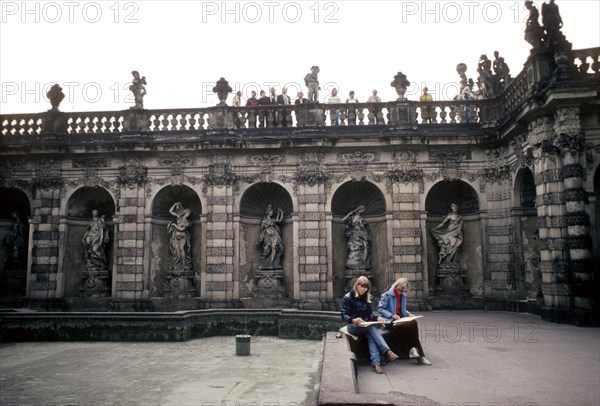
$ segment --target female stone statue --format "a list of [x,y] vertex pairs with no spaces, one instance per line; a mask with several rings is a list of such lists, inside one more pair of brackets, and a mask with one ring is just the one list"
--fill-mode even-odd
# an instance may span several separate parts
[[108,228],[107,228],[104,215],[100,216],[98,210],[94,209],[92,212],[92,219],[87,228],[83,238],[84,249],[87,263],[87,267],[107,267],[107,260],[105,250],[109,240]]
[[8,247],[8,257],[6,263],[6,268],[20,268],[25,267],[25,257],[26,253],[25,250],[26,246],[25,231],[25,226],[21,220],[18,212],[13,212],[12,214],[14,221],[5,237],[5,242]]
[[274,218],[274,212],[272,205],[268,205],[261,223],[260,237],[256,245],[262,245],[261,261],[260,259],[259,269],[276,269],[281,267],[281,259],[284,247],[281,235],[280,227],[278,225],[283,219],[283,211],[279,209],[276,217]]
[[456,256],[459,248],[463,241],[462,233],[463,221],[461,217],[458,213],[458,206],[455,204],[451,204],[451,211],[440,224],[431,230],[432,234],[436,239],[440,248],[438,264],[441,268],[442,264],[445,268],[452,267],[459,267],[456,263]]
[[169,245],[171,256],[171,266],[183,269],[191,269],[191,238],[189,217],[191,214],[191,210],[183,207],[181,203],[177,202],[170,208],[169,213],[177,218],[176,220],[169,223],[167,227],[169,235]]
[[369,224],[364,220],[363,215],[365,208],[361,205],[347,214],[343,220],[346,226],[345,232],[347,239],[348,254],[345,266],[349,269],[370,269],[370,242],[371,238]]

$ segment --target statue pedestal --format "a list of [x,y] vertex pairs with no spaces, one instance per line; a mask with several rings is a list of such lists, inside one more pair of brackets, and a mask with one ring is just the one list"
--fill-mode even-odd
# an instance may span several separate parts
[[283,285],[283,271],[280,267],[279,269],[258,269],[255,274],[254,279],[254,285],[253,289],[254,297],[259,298],[285,298],[285,289]]
[[110,290],[108,285],[109,271],[103,266],[87,266],[81,277],[82,281],[79,291],[81,297],[106,297],[110,296]]
[[0,274],[0,295],[5,296],[16,297],[25,296],[26,288],[26,269],[15,269],[11,268],[9,269],[4,269]]
[[437,281],[436,292],[448,293],[448,294],[468,292],[468,288],[466,284],[466,276],[467,272],[459,266],[441,267],[436,270]]
[[166,282],[164,288],[165,298],[178,298],[187,299],[196,297],[195,282],[195,274],[192,270],[179,267],[169,267],[166,278]]

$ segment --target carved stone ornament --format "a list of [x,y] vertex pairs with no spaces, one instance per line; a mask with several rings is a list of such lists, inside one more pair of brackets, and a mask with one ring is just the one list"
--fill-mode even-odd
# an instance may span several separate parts
[[126,161],[125,165],[118,167],[119,173],[117,177],[117,184],[122,187],[126,187],[130,189],[133,189],[137,187],[141,187],[146,184],[147,180],[147,167],[143,165],[138,158],[131,158]]
[[58,84],[54,84],[47,93],[46,95],[50,102],[52,107],[48,112],[59,112],[59,106],[62,101],[65,97],[64,93],[62,92],[62,88]]
[[403,72],[398,72],[395,76],[393,81],[391,82],[390,86],[395,88],[397,93],[399,97],[398,97],[397,101],[403,101],[407,100],[405,96],[407,89],[410,85],[410,81],[408,81],[407,76],[402,73]]
[[554,115],[555,122],[554,127],[556,134],[577,134],[581,132],[580,112],[579,108],[573,107],[575,108],[562,108],[556,111]]
[[228,94],[232,92],[233,89],[230,87],[228,81],[221,77],[216,83],[216,87],[213,87],[213,92],[217,94],[218,97],[220,102],[217,106],[227,106],[226,101]]
[[552,118],[548,116],[543,117],[538,119],[529,124],[528,131],[528,138],[530,145],[535,146],[540,145],[543,141],[548,140],[554,138],[555,134],[552,127],[553,123]]
[[571,135],[563,133],[558,137],[555,143],[560,150],[564,152],[582,152],[585,148],[586,137],[583,132],[581,132],[574,135]]
[[273,173],[275,164],[276,165],[285,163],[285,158],[279,155],[263,154],[256,154],[258,155],[253,155],[248,158],[248,163],[249,163],[259,168],[260,177],[261,181],[266,182],[270,181],[270,177]]
[[32,180],[32,185],[37,188],[46,190],[57,189],[63,189],[66,180],[61,175],[61,171],[59,162],[52,160],[41,160],[38,168],[35,172],[35,176]]
[[322,154],[315,153],[311,152],[312,153],[306,153],[301,155],[297,171],[291,178],[286,176],[282,177],[283,182],[290,181],[294,183],[294,189],[297,190],[300,185],[311,187],[322,184],[328,186],[333,176],[330,172],[325,171],[324,167]]

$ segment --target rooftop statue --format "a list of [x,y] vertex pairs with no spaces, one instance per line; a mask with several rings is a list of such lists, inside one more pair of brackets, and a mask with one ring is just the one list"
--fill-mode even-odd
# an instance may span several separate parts
[[390,85],[395,88],[397,93],[399,97],[398,97],[397,101],[405,101],[406,99],[405,95],[408,87],[410,83],[407,78],[402,72],[398,72],[395,76],[393,81]]
[[480,57],[477,70],[479,74],[478,81],[481,95],[485,98],[493,96],[493,87],[492,82],[493,80],[491,68],[491,62],[485,54]]
[[311,72],[306,75],[304,79],[305,80],[305,84],[308,88],[308,92],[307,97],[309,102],[317,102],[319,101],[318,97],[320,88],[319,86],[318,77],[320,70],[318,66],[311,66]]
[[543,38],[544,34],[543,30],[538,21],[539,17],[539,12],[537,8],[533,3],[533,1],[525,1],[525,6],[529,11],[530,13],[526,23],[525,36],[525,40],[529,43],[535,48],[543,46],[544,42]]
[[50,101],[52,108],[48,111],[53,112],[59,112],[58,108],[65,96],[63,92],[62,93],[62,89],[58,84],[54,84],[47,93],[46,95]]
[[543,26],[545,34],[545,41],[548,46],[553,46],[555,42],[559,41],[561,36],[562,36],[561,29],[563,25],[562,19],[560,15],[559,8],[555,3],[554,0],[550,0],[549,3],[543,3],[541,8],[542,14],[542,18]]
[[214,87],[213,88],[213,92],[217,94],[218,97],[220,102],[219,102],[218,106],[226,106],[226,100],[228,96],[228,94],[232,92],[233,90],[229,85],[228,81],[221,77]]
[[145,87],[146,83],[147,84],[145,76],[141,77],[138,71],[135,70],[131,72],[133,76],[132,84],[128,89],[133,93],[135,104],[131,109],[143,109],[143,98],[147,93]]

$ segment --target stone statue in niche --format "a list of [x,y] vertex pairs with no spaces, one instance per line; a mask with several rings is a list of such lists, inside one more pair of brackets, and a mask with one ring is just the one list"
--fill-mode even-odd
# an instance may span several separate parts
[[457,253],[463,241],[462,229],[463,225],[463,221],[461,217],[458,213],[458,206],[455,204],[451,204],[451,211],[440,224],[431,230],[431,232],[438,243],[440,251],[438,261],[438,267],[449,268],[460,268],[460,265],[457,260]]
[[463,241],[463,219],[458,213],[458,206],[455,204],[451,204],[451,211],[438,226],[434,227],[431,231],[439,246],[438,266],[436,272],[438,282],[436,290],[443,293],[453,294],[458,293],[464,293],[469,290],[466,284],[466,270],[462,269],[457,257],[458,253]]
[[191,210],[183,207],[181,203],[177,202],[169,209],[169,213],[177,218],[166,226],[169,234],[169,245],[171,256],[171,264],[170,269],[175,270],[188,270],[192,268],[191,249],[191,238],[189,217],[191,214]]
[[12,212],[13,222],[4,240],[7,247],[8,257],[5,264],[5,269],[25,269],[26,246],[25,226],[20,217],[18,212]]
[[539,12],[537,8],[533,3],[533,1],[525,1],[525,6],[530,12],[526,23],[525,36],[525,40],[535,48],[543,46],[543,30],[538,21],[539,19]]
[[309,102],[318,102],[319,90],[322,90],[319,86],[318,77],[320,70],[318,66],[311,66],[311,72],[306,75],[304,79],[305,80],[305,84],[308,88],[308,92],[307,96]]
[[83,240],[87,266],[90,267],[99,267],[106,268],[107,264],[106,247],[109,241],[109,236],[104,215],[100,216],[98,210],[94,209],[92,212],[92,219],[89,224],[84,235]]
[[281,269],[281,259],[283,255],[284,246],[279,225],[283,219],[283,212],[280,208],[275,216],[272,205],[268,205],[262,220],[260,235],[256,245],[262,246],[261,256],[258,269]]
[[135,70],[131,72],[133,76],[132,84],[128,89],[133,93],[134,97],[135,105],[130,109],[143,109],[143,98],[146,94],[145,84],[147,84],[145,76],[141,77],[138,71]]
[[346,268],[349,270],[365,270],[370,269],[370,248],[371,234],[370,227],[363,217],[365,207],[361,205],[347,214],[343,220],[345,223],[345,234],[347,238],[347,243],[348,253],[346,261]]
[[82,240],[84,247],[86,262],[86,268],[82,275],[80,290],[80,296],[101,297],[108,296],[109,292],[108,285],[108,265],[106,253],[106,249],[110,239],[104,215],[100,216],[98,210],[94,209],[92,212],[92,218],[85,232]]

